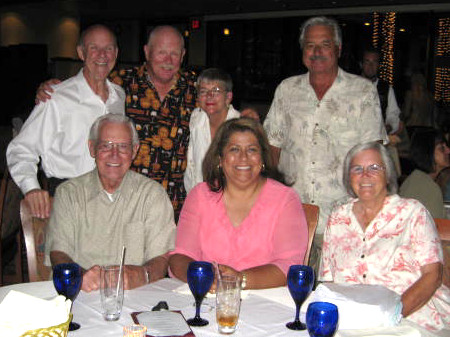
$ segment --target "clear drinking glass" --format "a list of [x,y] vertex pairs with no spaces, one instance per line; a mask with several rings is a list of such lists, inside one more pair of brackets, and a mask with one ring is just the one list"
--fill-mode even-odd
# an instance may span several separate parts
[[108,321],[114,321],[119,319],[121,312],[122,308],[124,291],[123,288],[123,268],[121,271],[120,266],[101,266],[100,290],[102,310],[104,319]]
[[240,294],[240,279],[235,276],[222,276],[218,281],[216,291],[216,318],[218,326],[218,330],[220,333],[229,334],[234,333],[238,322],[240,310],[241,297]]

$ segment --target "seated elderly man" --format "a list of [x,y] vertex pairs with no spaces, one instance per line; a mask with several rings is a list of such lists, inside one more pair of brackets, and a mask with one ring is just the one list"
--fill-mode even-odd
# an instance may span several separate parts
[[57,188],[46,239],[46,265],[70,262],[77,262],[84,270],[82,289],[86,291],[96,290],[99,286],[100,265],[119,264],[122,246],[126,247],[124,275],[124,289],[131,289],[162,278],[166,275],[168,262],[165,254],[174,247],[175,226],[172,207],[168,197],[161,185],[144,176],[129,170],[131,163],[137,152],[139,145],[139,140],[133,124],[128,117],[116,114],[108,114],[98,118],[91,127],[89,138],[89,150],[96,163],[96,168],[92,171],[63,183]]

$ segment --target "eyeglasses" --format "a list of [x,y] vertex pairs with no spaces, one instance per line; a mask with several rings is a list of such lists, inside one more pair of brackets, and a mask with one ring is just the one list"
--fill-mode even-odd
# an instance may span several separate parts
[[378,175],[385,171],[385,167],[381,165],[377,164],[372,164],[365,167],[361,166],[362,165],[357,165],[350,167],[350,174],[353,175],[363,175],[365,171],[367,175],[372,176]]
[[210,96],[214,98],[215,98],[219,96],[226,91],[224,90],[223,90],[218,87],[215,87],[209,90],[207,89],[200,89],[198,92],[198,96],[201,97],[205,97]]
[[103,141],[105,142],[100,142],[97,146],[98,151],[101,152],[108,152],[113,150],[113,148],[117,148],[118,152],[122,154],[128,154],[132,152],[132,144],[130,143],[116,143],[109,141]]

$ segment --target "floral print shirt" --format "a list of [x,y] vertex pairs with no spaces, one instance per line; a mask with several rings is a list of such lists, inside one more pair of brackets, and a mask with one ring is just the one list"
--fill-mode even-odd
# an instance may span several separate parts
[[[414,283],[421,277],[420,268],[425,265],[443,261],[442,249],[440,240],[432,218],[426,208],[416,200],[400,198],[397,194],[386,197],[382,209],[364,231],[353,213],[353,205],[359,199],[354,199],[350,202],[335,209],[329,219],[324,236],[322,262],[319,280],[324,281],[332,281],[338,283],[367,284],[381,284],[401,295]],[[435,293],[428,303],[406,318],[429,330],[450,329],[450,289],[442,285]]]
[[328,216],[336,202],[346,199],[346,192],[342,182],[342,173],[343,161],[350,148],[359,143],[382,140],[387,143],[387,136],[382,118],[378,96],[375,88],[371,82],[359,76],[353,75],[339,69],[336,79],[323,98],[319,101],[309,81],[309,73],[284,80],[277,88],[270,110],[264,124],[270,144],[281,149],[279,168],[286,176],[287,180],[294,183],[293,187],[299,194],[303,202],[317,204],[320,208],[320,215],[317,233],[323,233]]
[[126,115],[133,119],[140,139],[140,146],[139,151],[132,165],[132,169],[149,177],[161,183],[167,192],[172,203],[175,213],[175,219],[177,219],[186,195],[183,180],[183,176],[187,163],[187,151],[189,139],[189,123],[191,114],[196,104],[195,74],[190,72],[178,73],[176,83],[168,93],[162,102],[155,88],[149,79],[145,65],[138,67],[123,69],[111,75],[112,81],[122,86],[126,93]]

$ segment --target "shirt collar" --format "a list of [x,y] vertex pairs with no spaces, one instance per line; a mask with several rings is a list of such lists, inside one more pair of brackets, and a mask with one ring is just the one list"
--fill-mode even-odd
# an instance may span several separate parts
[[[98,99],[103,102],[100,98],[92,89],[89,85],[85,77],[84,76],[83,71],[84,67],[83,66],[75,77],[79,94],[79,101],[81,104],[92,99],[94,97]],[[107,102],[113,99],[117,99],[117,94],[113,87],[111,82],[106,78],[106,82],[108,89],[108,97]]]
[[[93,186],[89,190],[88,200],[91,200],[99,196],[102,196],[109,200],[109,199],[105,193],[105,191],[99,177],[99,173],[96,167],[92,172],[92,180],[90,185]],[[130,197],[131,189],[125,189],[124,186],[130,185],[129,179],[131,174],[130,170],[128,170],[123,178],[121,183],[119,187],[112,194],[115,201],[121,193],[124,197],[126,199]],[[124,190],[124,193],[121,191]]]

